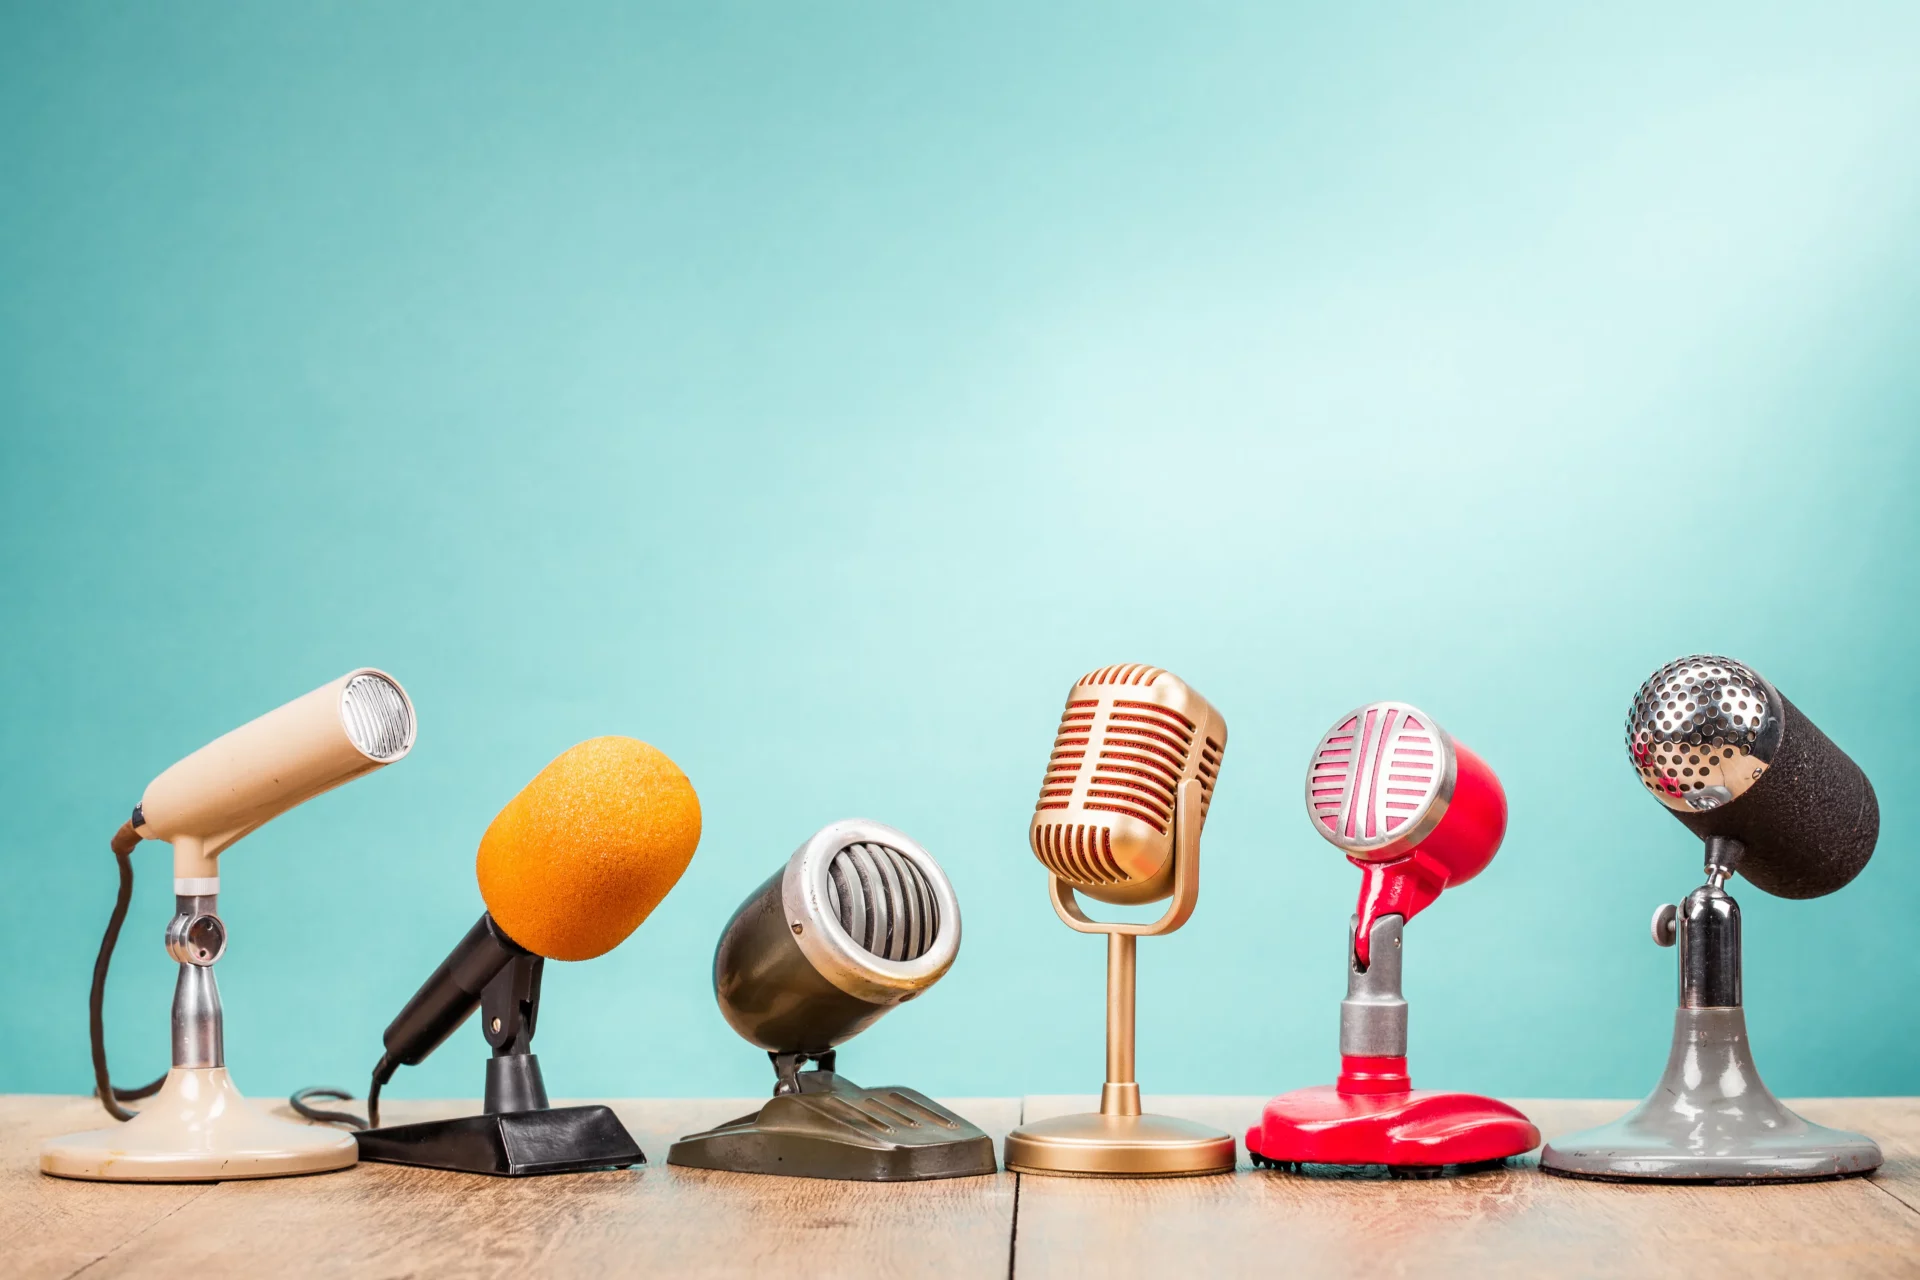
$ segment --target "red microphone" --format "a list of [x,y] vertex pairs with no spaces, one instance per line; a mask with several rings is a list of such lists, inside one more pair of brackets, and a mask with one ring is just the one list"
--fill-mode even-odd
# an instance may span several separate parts
[[1309,767],[1306,801],[1318,830],[1364,872],[1353,949],[1361,966],[1368,964],[1373,923],[1381,917],[1396,914],[1406,921],[1431,904],[1445,888],[1468,881],[1486,867],[1500,846],[1506,827],[1506,798],[1496,775],[1476,754],[1454,741],[1419,709],[1405,703],[1378,702],[1355,711],[1322,738]]
[[1384,1166],[1395,1176],[1414,1177],[1492,1167],[1539,1144],[1540,1133],[1517,1109],[1478,1095],[1412,1089],[1407,1072],[1407,1006],[1400,989],[1404,923],[1433,903],[1445,889],[1473,878],[1490,863],[1506,832],[1505,793],[1492,769],[1418,708],[1403,702],[1375,702],[1346,715],[1320,741],[1309,764],[1305,800],[1314,828],[1362,871],[1363,879],[1347,945],[1348,993],[1341,1007],[1341,1072],[1336,1084],[1298,1090],[1273,1099],[1246,1138],[1248,1152],[1259,1167],[1298,1170],[1302,1165]]

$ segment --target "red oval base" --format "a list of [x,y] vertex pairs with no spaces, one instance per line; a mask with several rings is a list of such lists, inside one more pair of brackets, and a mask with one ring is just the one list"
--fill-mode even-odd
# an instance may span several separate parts
[[1246,1132],[1247,1151],[1274,1163],[1300,1164],[1414,1166],[1425,1167],[1476,1164],[1524,1154],[1542,1141],[1538,1130],[1517,1108],[1479,1095],[1419,1089],[1382,1093],[1342,1093],[1333,1086],[1316,1086],[1281,1095],[1267,1104],[1261,1122]]

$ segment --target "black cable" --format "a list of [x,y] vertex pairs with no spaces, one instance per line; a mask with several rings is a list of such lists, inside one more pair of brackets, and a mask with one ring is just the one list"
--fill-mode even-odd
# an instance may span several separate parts
[[353,1096],[349,1091],[328,1087],[309,1087],[298,1090],[289,1097],[289,1104],[296,1113],[310,1120],[326,1123],[344,1124],[355,1130],[363,1130],[369,1128],[367,1121],[353,1113],[310,1106],[307,1099],[316,1098],[335,1100],[351,1100]]
[[389,1057],[383,1055],[373,1072],[368,1093],[368,1114],[365,1120],[350,1112],[319,1108],[309,1105],[308,1099],[352,1100],[351,1092],[329,1087],[309,1087],[298,1090],[289,1097],[289,1104],[297,1114],[314,1121],[345,1124],[356,1130],[379,1128],[379,1095],[384,1084],[391,1076],[396,1066]]
[[119,883],[116,899],[96,960],[89,999],[89,1016],[91,1047],[97,1094],[107,1112],[119,1121],[131,1120],[136,1113],[119,1105],[120,1101],[138,1100],[156,1094],[166,1081],[166,1073],[148,1084],[134,1089],[117,1089],[111,1083],[106,1056],[103,1011],[106,980],[112,954],[131,902],[133,883],[130,855],[140,838],[129,821],[114,835],[111,846],[118,865]]

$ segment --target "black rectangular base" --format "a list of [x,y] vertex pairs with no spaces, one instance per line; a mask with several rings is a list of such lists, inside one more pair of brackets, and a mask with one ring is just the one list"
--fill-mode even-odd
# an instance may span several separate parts
[[992,1174],[997,1169],[992,1141],[982,1130],[916,1091],[900,1088],[864,1089],[823,1070],[801,1073],[803,1092],[776,1096],[756,1113],[675,1142],[666,1161],[671,1165],[729,1171],[842,1180],[894,1182]]
[[626,1167],[646,1163],[639,1147],[609,1107],[595,1105],[478,1115],[357,1132],[360,1160],[508,1177],[579,1172]]

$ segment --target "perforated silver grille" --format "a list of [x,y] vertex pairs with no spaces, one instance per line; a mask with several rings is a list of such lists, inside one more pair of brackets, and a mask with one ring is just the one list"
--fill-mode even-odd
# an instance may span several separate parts
[[857,944],[880,959],[898,962],[918,959],[931,948],[940,928],[939,911],[933,888],[921,868],[895,848],[877,843],[859,843],[847,846],[835,855],[828,867],[828,902],[840,923]]
[[1763,776],[1782,737],[1779,709],[1771,705],[1766,683],[1747,666],[1719,655],[1697,655],[1670,662],[1648,678],[1637,694],[1628,717],[1625,739],[1629,754],[1646,788],[1671,809],[1696,811],[1714,808],[1738,798]]
[[412,713],[405,697],[393,682],[376,674],[364,673],[350,680],[342,694],[341,716],[350,740],[356,748],[374,760],[388,762],[403,756],[411,745],[414,727]]

